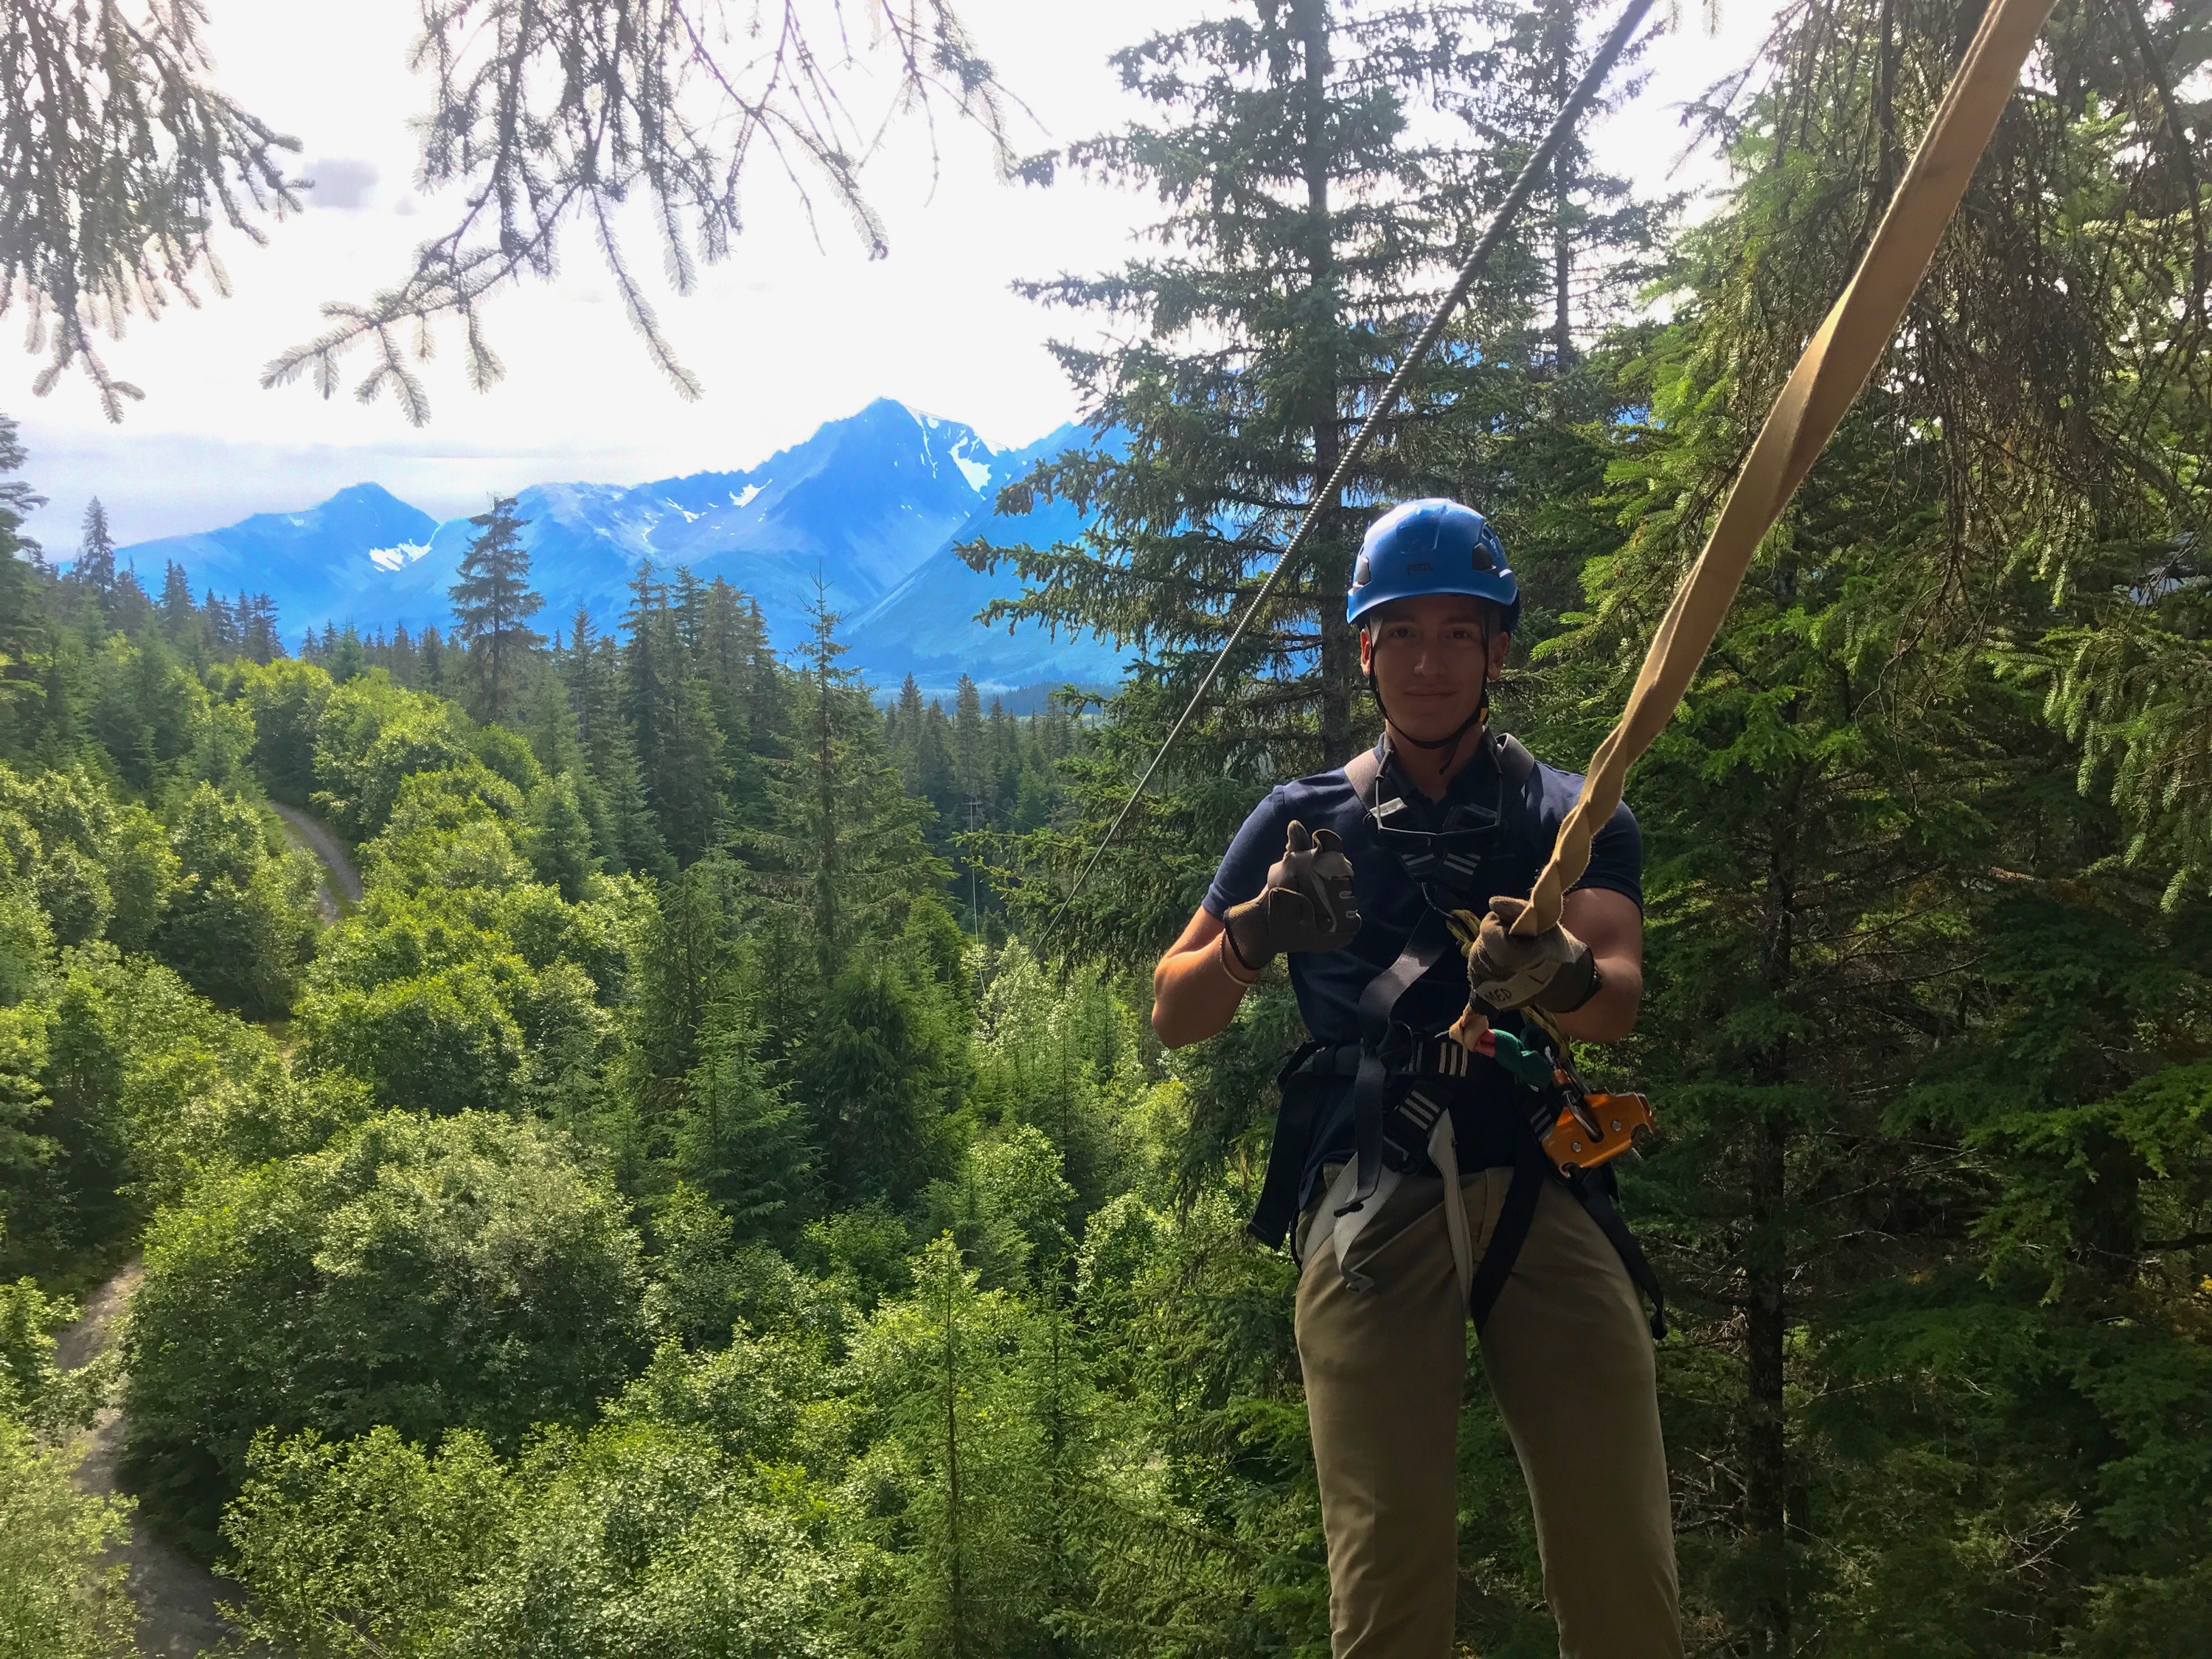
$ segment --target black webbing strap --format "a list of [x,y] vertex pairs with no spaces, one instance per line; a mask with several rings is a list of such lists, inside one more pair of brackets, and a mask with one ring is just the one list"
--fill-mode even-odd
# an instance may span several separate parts
[[1280,1103],[1261,1195],[1247,1226],[1247,1232],[1272,1249],[1282,1246],[1298,1211],[1301,1182],[1317,1098],[1325,1080],[1308,1066],[1323,1050],[1336,1047],[1315,1040],[1300,1046],[1276,1077]]
[[1396,960],[1366,986],[1358,1009],[1363,1036],[1360,1059],[1353,1085],[1354,1124],[1358,1177],[1354,1195],[1339,1213],[1357,1212],[1373,1198],[1382,1172],[1382,1149],[1391,1069],[1381,1056],[1391,1032],[1392,1015],[1401,997],[1457,948],[1442,914],[1431,910],[1425,911]]
[[1667,1334],[1663,1287],[1644,1251],[1612,1200],[1610,1171],[1601,1178],[1585,1172],[1564,1179],[1532,1137],[1524,1146],[1505,1199],[1469,1290],[1469,1316],[1480,1334],[1511,1273],[1527,1239],[1545,1182],[1559,1179],[1580,1203],[1615,1250],[1635,1287],[1652,1305],[1648,1323],[1655,1342]]
[[1652,1305],[1649,1322],[1654,1340],[1663,1340],[1667,1333],[1663,1287],[1640,1245],[1613,1202],[1609,1171],[1603,1185],[1586,1173],[1577,1176],[1566,1183],[1618,1253],[1634,1285]]
[[1506,1196],[1469,1289],[1469,1315],[1479,1334],[1510,1277],[1531,1228],[1544,1183],[1553,1176],[1550,1166],[1540,1148],[1531,1140],[1522,1148]]

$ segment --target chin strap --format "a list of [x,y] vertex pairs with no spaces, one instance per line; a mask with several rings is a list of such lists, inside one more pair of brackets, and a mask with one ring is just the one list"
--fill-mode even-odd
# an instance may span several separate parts
[[[1485,678],[1477,706],[1469,717],[1445,738],[1431,740],[1413,737],[1391,727],[1394,740],[1429,750],[1449,750],[1444,764],[1448,769],[1455,761],[1458,746],[1468,732],[1480,727],[1486,719],[1491,684],[1487,668],[1492,631],[1486,617],[1484,623]],[[1389,727],[1391,717],[1383,700],[1372,668],[1371,663],[1365,672],[1366,686]]]

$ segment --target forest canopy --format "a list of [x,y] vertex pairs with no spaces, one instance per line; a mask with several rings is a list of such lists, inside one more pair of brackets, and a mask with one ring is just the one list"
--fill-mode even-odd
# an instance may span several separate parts
[[[1091,434],[1001,500],[1078,499],[1096,515],[1080,540],[1008,552],[1028,588],[1002,615],[1106,632],[1136,653],[1125,684],[1016,716],[967,681],[950,701],[862,684],[842,665],[836,617],[778,641],[737,586],[641,566],[617,624],[539,612],[512,501],[485,513],[450,629],[284,639],[265,602],[144,586],[91,532],[64,572],[21,538],[27,484],[0,485],[0,1505],[39,1574],[0,1571],[0,1621],[61,1652],[112,1652],[128,1616],[96,1561],[123,1515],[70,1486],[70,1436],[101,1382],[53,1361],[73,1302],[142,1250],[147,1273],[118,1381],[138,1514],[236,1577],[242,1636],[300,1654],[1294,1655],[1326,1650],[1328,1588],[1290,1304],[1293,1267],[1244,1236],[1297,1013],[1278,972],[1212,1042],[1164,1053],[1146,1023],[1150,963],[1194,908],[1233,827],[1274,782],[1340,762],[1375,729],[1341,600],[1369,508],[1427,492],[1475,501],[1496,523],[1529,600],[1498,716],[1546,761],[1575,766],[1604,726],[1781,377],[1851,269],[1978,13],[1948,0],[1830,0],[1786,10],[1754,73],[1701,110],[1732,185],[1696,224],[1570,151],[1516,248],[1463,317],[1060,933],[1041,930],[1336,453],[1595,33],[1588,8],[1230,3],[1117,59],[1145,118],[1029,163],[1031,181],[1104,173],[1158,197],[1160,234],[1112,271],[1038,279],[1037,297],[1111,328],[1061,352]],[[1662,1132],[1622,1185],[1678,1316],[1658,1364],[1691,1642],[1711,1654],[2195,1656],[2211,1607],[2212,623],[2200,536],[2208,392],[2202,19],[2185,9],[2059,7],[1891,352],[1760,556],[1682,712],[1629,781],[1645,842],[1647,1001],[1633,1039],[1583,1056],[1595,1081],[1649,1091]],[[1479,1652],[1550,1652],[1553,1639],[1513,1449],[1482,1388],[1461,1418],[1459,1630]],[[335,830],[362,872],[357,902],[288,840],[279,807]]]

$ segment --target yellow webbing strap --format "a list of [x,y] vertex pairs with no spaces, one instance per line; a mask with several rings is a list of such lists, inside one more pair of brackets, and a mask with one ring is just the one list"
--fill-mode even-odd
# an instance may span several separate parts
[[1893,334],[1984,151],[2053,0],[1993,0],[1851,281],[1807,348],[1771,411],[1703,550],[1674,597],[1656,634],[1622,716],[1592,757],[1579,799],[1561,826],[1553,850],[1512,931],[1526,935],[1557,923],[1565,893],[1587,868],[1592,836],[1620,803],[1627,770],[1667,725],[1741,584],[1749,562],[1868,379]]

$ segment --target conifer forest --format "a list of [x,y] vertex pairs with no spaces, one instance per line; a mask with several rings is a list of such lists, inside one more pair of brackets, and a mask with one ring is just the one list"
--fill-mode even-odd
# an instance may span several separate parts
[[[545,610],[507,497],[482,514],[446,630],[296,634],[266,601],[122,567],[97,503],[75,549],[27,539],[40,458],[0,428],[0,1659],[134,1652],[132,1596],[108,1549],[136,1523],[222,1575],[234,1650],[311,1659],[1195,1659],[1327,1654],[1328,1584],[1291,1322],[1294,1266],[1245,1236],[1299,1018],[1279,965],[1219,1038],[1170,1054],[1151,1032],[1151,975],[1248,811],[1276,782],[1337,765],[1377,732],[1343,599],[1376,504],[1449,495],[1492,517],[1528,598],[1497,716],[1542,759],[1580,771],[1792,362],[1847,279],[1982,10],[1974,0],[1805,0],[1688,115],[1684,140],[1727,159],[1728,193],[1699,214],[1571,144],[1077,898],[1078,872],[1614,14],[1592,0],[1224,0],[1115,60],[1146,118],[1022,162],[1024,190],[1103,177],[1143,191],[1158,228],[1115,269],[1037,274],[1028,296],[1066,317],[1062,362],[1093,441],[1044,464],[1000,501],[1077,501],[1091,526],[1077,541],[963,552],[1024,579],[991,620],[1099,630],[1130,649],[1126,681],[1031,710],[860,681],[825,605],[805,636],[774,639],[739,586],[645,565],[617,626]],[[1689,1650],[1704,1656],[2192,1657],[2212,1645],[2212,9],[2201,0],[2060,0],[1899,334],[1759,558],[1679,714],[1627,784],[1646,841],[1646,997],[1635,1036],[1583,1055],[1601,1083],[1649,1091],[1661,1130],[1621,1186],[1675,1316],[1657,1356]],[[1520,1470],[1475,1360],[1459,1431],[1459,1640],[1486,1659],[1555,1652]],[[112,1351],[71,1368],[56,1341],[105,1283],[143,1265]],[[121,1423],[118,1494],[73,1484],[86,1424]]]

